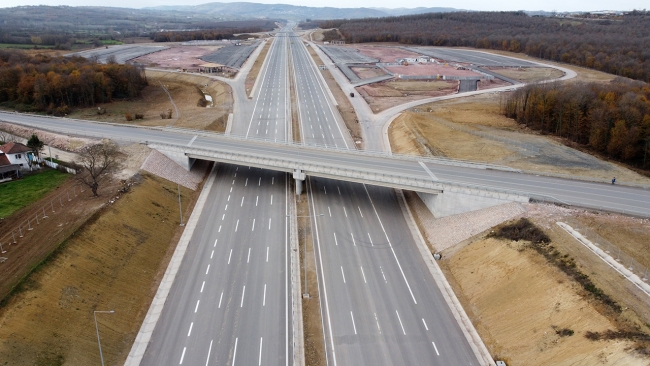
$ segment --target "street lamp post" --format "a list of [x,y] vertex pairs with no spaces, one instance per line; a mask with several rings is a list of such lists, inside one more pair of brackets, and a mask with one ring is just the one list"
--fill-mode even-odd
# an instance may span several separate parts
[[[306,262],[306,230],[303,230],[304,242],[304,250],[305,254],[303,262],[303,266],[304,278],[305,291],[303,295],[304,298],[309,298],[308,285],[307,279]],[[313,216],[311,215],[305,215],[301,216],[294,216],[297,218],[310,218]],[[320,216],[324,216],[324,214],[320,214],[316,215],[313,215],[314,219]],[[293,216],[291,215],[287,215],[287,217]]]
[[100,337],[98,329],[98,325],[96,315],[98,313],[110,313],[110,314],[114,313],[114,309],[109,311],[95,311],[93,312],[95,323],[96,328],[96,332],[98,340],[99,351],[100,353],[101,365],[104,366],[103,354],[102,351]]

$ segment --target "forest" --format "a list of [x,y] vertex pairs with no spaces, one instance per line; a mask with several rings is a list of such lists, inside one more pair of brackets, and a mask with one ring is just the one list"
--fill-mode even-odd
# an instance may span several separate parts
[[[257,22],[257,25],[248,26],[236,28],[219,28],[202,30],[182,31],[171,31],[155,32],[151,34],[150,38],[155,42],[182,42],[196,40],[210,40],[233,39],[235,33],[254,33],[273,30],[276,24],[270,20],[265,22]],[[230,24],[235,22],[226,22]]]
[[563,137],[592,151],[630,165],[645,169],[650,168],[650,100],[650,86],[645,83],[618,78],[610,83],[539,84],[527,86],[515,91],[502,101],[503,112],[507,117],[514,118],[517,122],[542,133]]
[[110,101],[114,98],[132,98],[138,96],[147,83],[144,70],[131,65],[107,64],[99,64],[81,57],[53,57],[40,54],[31,55],[15,50],[0,50],[0,105],[6,107],[24,111],[43,111],[49,114],[62,115],[69,113],[71,108],[81,106],[85,107]]
[[343,20],[331,20],[318,22],[321,28],[337,28],[348,43],[380,42],[396,42],[412,45],[462,47],[469,47],[519,52],[539,58],[582,66],[629,78],[650,82],[650,12],[634,11],[614,19],[579,19],[555,17],[541,17],[529,16],[523,12],[469,12],[435,13],[395,17]]

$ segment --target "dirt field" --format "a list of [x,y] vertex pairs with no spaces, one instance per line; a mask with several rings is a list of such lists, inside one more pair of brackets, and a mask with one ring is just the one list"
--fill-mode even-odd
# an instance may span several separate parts
[[354,45],[361,53],[367,56],[379,59],[381,63],[382,62],[395,62],[399,58],[409,58],[421,56],[419,54],[407,51],[397,47],[390,47],[359,45]]
[[361,79],[367,79],[387,75],[382,69],[369,67],[351,67],[353,68],[349,68]]
[[[97,115],[97,107],[74,110],[68,117],[83,119],[148,126],[163,126],[172,125],[178,127],[213,130],[221,132],[225,130],[228,114],[232,112],[232,99],[230,87],[219,81],[204,76],[180,73],[170,73],[148,70],[147,74],[149,85],[142,91],[142,96],[131,101],[118,101],[97,105],[107,111],[104,115]],[[213,104],[210,108],[197,106],[198,101],[203,97],[202,91],[212,96]],[[140,113],[144,115],[143,120],[126,121],[125,115],[128,111],[132,114]],[[163,120],[160,116],[161,111],[165,113],[168,109],[172,109],[172,118]],[[179,113],[180,117],[176,118],[174,106],[170,101],[165,89],[169,92]]]
[[[322,70],[321,72],[338,105],[337,108],[343,119],[350,134],[358,149],[363,149],[363,141],[360,128],[356,114],[352,105],[332,75],[329,70]],[[307,47],[310,54],[316,63],[320,65],[324,63],[320,57],[315,52],[312,47]]]
[[[0,353],[6,365],[84,365],[99,364],[99,359],[92,310],[115,310],[115,314],[97,314],[104,358],[107,365],[123,364],[170,256],[181,231],[178,222],[176,184],[151,176],[141,176],[137,184],[119,200],[96,215],[92,215],[85,227],[63,243],[46,262],[42,264],[24,281],[19,290],[0,308]],[[188,200],[195,200],[196,193],[181,189],[187,213],[192,206],[187,204]],[[89,216],[85,209],[84,222]]]
[[641,184],[650,184],[649,179],[615,163],[607,162],[563,145],[560,139],[535,134],[522,128],[512,120],[500,114],[499,97],[490,94],[423,105],[404,113],[394,121],[389,128],[389,138],[394,152],[427,154],[443,156],[451,158],[486,162],[505,165],[520,169],[604,180],[609,180],[615,175],[619,181]]
[[139,57],[130,61],[131,62],[142,64],[148,67],[152,67],[168,69],[188,69],[189,71],[198,72],[198,66],[207,63],[199,58],[211,53],[222,47],[220,46],[184,46],[177,44],[168,49]]
[[356,88],[357,92],[365,99],[374,112],[378,112],[396,105],[402,104],[410,101],[451,94],[456,93],[458,89],[458,81],[450,81],[434,80],[432,81],[390,81],[371,84],[360,86]]
[[262,50],[255,61],[248,74],[246,78],[245,85],[247,93],[248,95],[251,91],[262,67],[264,61],[271,45],[275,38],[269,38]]
[[[562,365],[647,365],[649,361],[633,354],[629,349],[631,342],[619,341],[595,342],[584,337],[586,331],[598,332],[616,328],[614,324],[597,310],[588,299],[580,295],[578,285],[557,269],[550,266],[538,253],[526,248],[524,242],[513,242],[494,239],[483,239],[465,247],[441,262],[455,288],[456,292],[492,355],[497,359],[507,360],[509,366]],[[560,329],[569,329],[574,332],[572,336],[561,336],[556,333]]]
[[496,79],[490,80],[485,80],[483,79],[478,82],[477,86],[477,90],[482,90],[494,88],[511,85],[511,84],[500,79],[494,78]]
[[543,68],[539,67],[529,68],[514,68],[492,67],[488,67],[488,69],[506,77],[525,83],[532,83],[547,80],[556,79],[561,77],[565,74],[561,71],[553,68]]
[[459,70],[452,66],[436,64],[431,63],[429,64],[411,64],[407,66],[386,66],[386,69],[397,75],[418,76],[436,75],[447,76],[481,76],[481,74],[468,70]]

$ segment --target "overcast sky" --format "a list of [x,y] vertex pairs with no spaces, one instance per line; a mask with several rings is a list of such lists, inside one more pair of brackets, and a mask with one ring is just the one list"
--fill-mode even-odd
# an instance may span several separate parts
[[[287,1],[249,1],[249,2],[273,4],[277,3],[319,7],[325,6],[336,7],[385,7],[389,8],[402,7],[412,8],[417,7],[450,7],[471,10],[493,10],[497,11],[510,10],[580,11],[611,10],[628,10],[650,8],[647,0],[606,1],[602,0],[570,0],[529,1],[511,0],[489,1],[482,0],[450,1],[410,0],[401,2],[387,0],[357,0],[353,2],[346,0],[330,0],[326,2],[317,0],[291,0]],[[131,0],[115,0],[108,2],[104,0],[1,0],[0,7],[11,7],[23,5],[58,5],[81,6],[103,6],[140,8],[144,7],[162,5],[196,5],[212,2],[208,0],[140,0],[135,2]],[[223,0],[219,2],[232,2]]]

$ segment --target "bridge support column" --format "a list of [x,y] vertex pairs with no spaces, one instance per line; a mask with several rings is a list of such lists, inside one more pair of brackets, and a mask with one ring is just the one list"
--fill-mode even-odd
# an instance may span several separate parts
[[295,179],[296,183],[296,195],[300,195],[302,193],[303,187],[303,181],[304,181],[306,177],[305,173],[300,170],[301,169],[295,169],[293,173],[293,178]]

